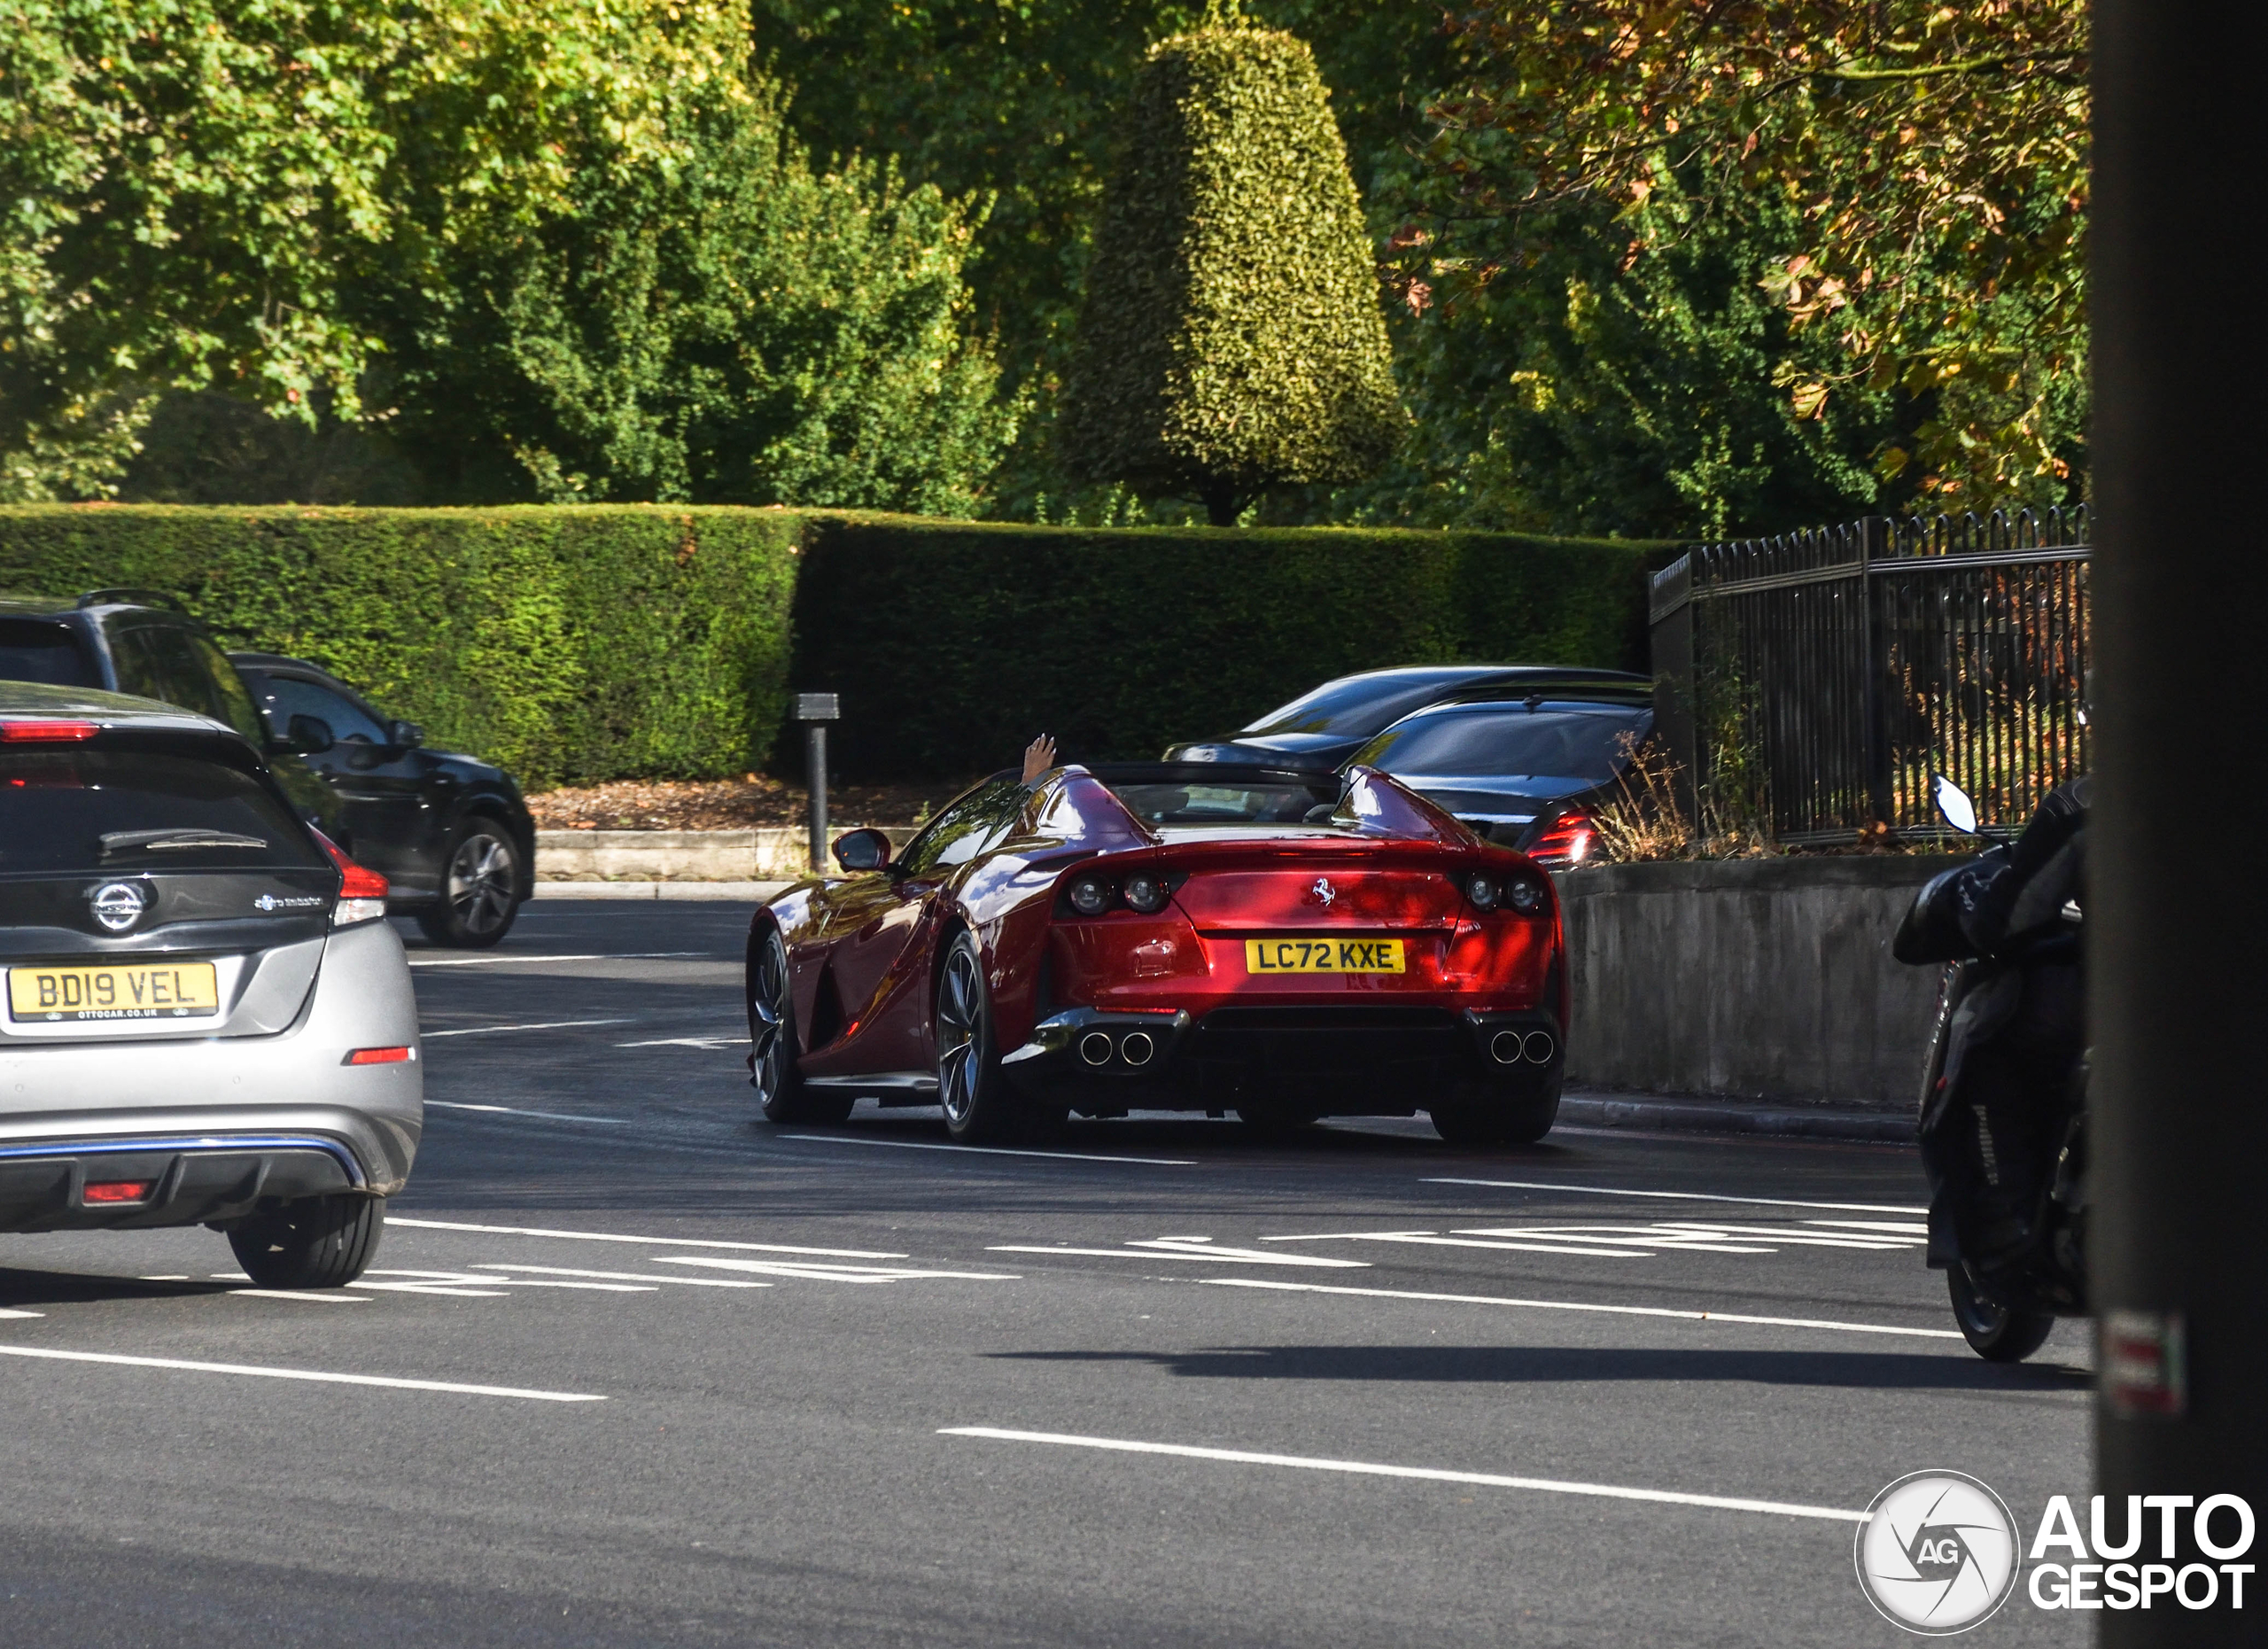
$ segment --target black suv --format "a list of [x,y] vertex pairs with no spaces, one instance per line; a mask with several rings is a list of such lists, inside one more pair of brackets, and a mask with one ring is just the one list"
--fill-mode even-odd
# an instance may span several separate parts
[[305,817],[390,883],[389,910],[414,916],[435,943],[478,948],[502,939],[532,887],[533,825],[516,782],[508,774],[469,757],[425,750],[416,726],[386,717],[346,684],[305,661],[262,653],[224,654],[198,621],[169,607],[162,594],[115,588],[94,592],[72,602],[0,597],[0,678],[118,691],[183,706],[232,727],[265,752],[271,770]]

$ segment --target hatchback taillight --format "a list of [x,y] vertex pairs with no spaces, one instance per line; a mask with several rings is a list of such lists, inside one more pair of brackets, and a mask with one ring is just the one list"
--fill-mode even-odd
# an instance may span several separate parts
[[338,900],[332,912],[330,926],[337,928],[384,917],[389,884],[383,875],[356,863],[320,830],[310,827],[312,833],[342,874],[342,881]]
[[1525,851],[1531,859],[1550,869],[1571,868],[1580,866],[1588,852],[1596,835],[1596,825],[1590,815],[1579,810],[1565,813],[1555,818]]

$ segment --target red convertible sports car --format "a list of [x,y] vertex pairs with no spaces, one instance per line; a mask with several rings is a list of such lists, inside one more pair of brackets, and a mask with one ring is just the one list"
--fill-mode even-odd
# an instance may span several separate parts
[[779,1123],[839,1123],[862,1093],[892,1105],[942,1104],[951,1137],[967,1142],[1045,1134],[1071,1113],[1106,1117],[1151,1108],[1236,1112],[1262,1129],[1290,1129],[1326,1115],[1429,1115],[1443,1138],[1460,1143],[1534,1140],[1552,1125],[1560,1093],[1567,997],[1559,913],[1550,879],[1518,852],[1485,842],[1451,816],[1375,770],[1358,766],[1346,778],[1224,764],[1060,766],[1029,784],[1009,773],[983,781],[947,805],[894,860],[881,831],[850,831],[833,846],[842,874],[801,883],[760,908],[750,928],[746,973],[753,1078],[765,1116]]

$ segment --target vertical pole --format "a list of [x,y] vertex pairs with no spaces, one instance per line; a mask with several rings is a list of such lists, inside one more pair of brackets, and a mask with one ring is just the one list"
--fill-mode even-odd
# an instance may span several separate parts
[[807,761],[809,806],[809,850],[813,874],[826,875],[827,865],[827,727],[823,721],[807,722]]
[[[2198,298],[2198,271],[2249,267],[2256,225],[2237,204],[2256,187],[2258,67],[2268,50],[2268,11],[2213,0],[2097,0],[2094,9],[2093,218],[2089,229],[2095,499],[2101,509],[2093,572],[2098,783],[2090,826],[2087,909],[2093,1070],[2089,1259],[2101,1342],[2096,1437],[2097,1490],[2109,1497],[2241,1495],[2268,1536],[2268,1420],[2261,1385],[2268,1362],[2268,1248],[2258,1223],[2268,1140],[2268,1090],[2252,1025],[2268,992],[2268,878],[2256,874],[2252,834],[2268,813],[2268,768],[2229,757],[2230,723],[2202,706],[2241,704],[2256,694],[2260,614],[2268,609],[2268,560],[2256,550],[2261,454],[2268,448],[2268,362],[2263,331]],[[2234,1611],[2224,1583],[2217,1606],[2106,1613],[2097,1619],[2103,1645],[2260,1644],[2268,1588],[2250,1587]],[[2168,809],[2211,773],[2213,827],[2180,844],[2168,837]],[[2217,1562],[2196,1547],[2192,1513],[2167,1507],[2174,1553],[2160,1558],[2160,1518],[2148,1518],[2148,1560]],[[2268,1572],[2268,1544],[2258,1539],[2238,1560]],[[2237,1520],[2223,1515],[2212,1538],[2232,1544]]]
[[1862,673],[1860,706],[1862,721],[1861,756],[1871,822],[1893,824],[1891,750],[1885,721],[1883,688],[1884,667],[1874,584],[1874,565],[1888,556],[1891,523],[1884,517],[1868,517],[1860,523],[1859,622],[1861,634],[1860,652]]

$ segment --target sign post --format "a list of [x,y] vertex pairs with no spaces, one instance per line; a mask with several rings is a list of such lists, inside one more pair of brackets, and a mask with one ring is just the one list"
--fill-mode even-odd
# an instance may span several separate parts
[[809,800],[809,851],[813,873],[825,875],[827,846],[827,724],[839,719],[839,696],[834,693],[799,693],[796,697],[796,719],[805,724]]

